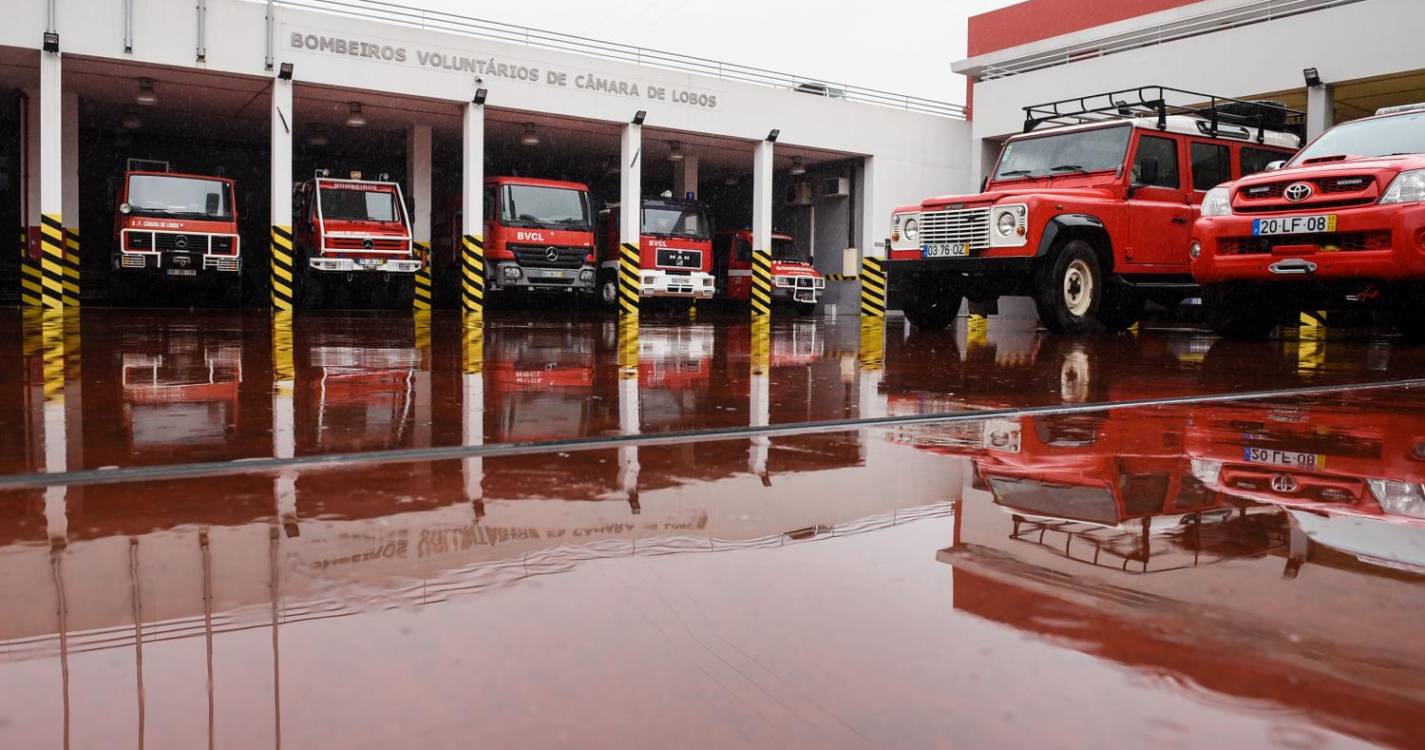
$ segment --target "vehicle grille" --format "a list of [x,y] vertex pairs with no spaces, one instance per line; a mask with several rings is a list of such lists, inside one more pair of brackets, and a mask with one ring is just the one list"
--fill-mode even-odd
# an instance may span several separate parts
[[[353,250],[357,251],[366,250],[365,244],[367,240],[363,238],[334,237],[326,239],[326,249],[331,250]],[[406,241],[398,239],[376,239],[372,238],[370,250],[385,251],[402,251],[409,250]]]
[[935,211],[922,213],[919,219],[920,244],[942,244],[965,243],[972,249],[984,249],[989,247],[990,233],[990,208],[983,208],[943,211]]
[[[582,267],[588,250],[583,248],[572,247],[526,246],[512,245],[508,247],[514,255],[517,262],[521,267],[574,269]],[[555,259],[550,261],[549,252],[552,248],[555,252]]]
[[154,234],[154,244],[156,249],[160,251],[170,251],[200,253],[206,253],[208,248],[208,237],[204,235],[159,232]]
[[659,248],[656,252],[656,265],[660,267],[697,269],[702,267],[702,251],[695,250]]
[[1315,246],[1319,252],[1377,250],[1386,250],[1392,248],[1392,236],[1390,230],[1346,233],[1330,233],[1303,235],[1283,235],[1279,236],[1224,238],[1220,244],[1220,254],[1232,255],[1270,254],[1278,247],[1299,246]]
[[1317,196],[1336,196],[1333,200],[1321,201],[1288,202],[1283,199],[1286,188],[1299,181],[1290,180],[1246,187],[1237,192],[1234,204],[1235,210],[1245,213],[1354,206],[1373,203],[1377,196],[1374,190],[1376,180],[1370,175],[1340,175],[1305,181],[1312,185],[1314,190],[1313,198]]

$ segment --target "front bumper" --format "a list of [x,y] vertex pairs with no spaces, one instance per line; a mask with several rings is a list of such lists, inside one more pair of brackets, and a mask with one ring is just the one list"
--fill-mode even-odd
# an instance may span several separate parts
[[[800,303],[811,304],[816,303],[825,287],[825,280],[819,277],[801,276],[773,276],[773,283],[772,298],[774,302]],[[791,285],[785,285],[777,283],[786,279],[791,279]]]
[[675,297],[699,299],[711,299],[715,292],[714,277],[708,272],[693,272],[682,274],[676,274],[658,270],[643,269],[639,272],[641,297]]
[[112,256],[112,266],[115,271],[146,273],[163,276],[184,277],[205,276],[225,274],[238,274],[241,270],[241,257],[232,255],[183,254],[171,253],[120,252]]
[[348,258],[330,258],[318,257],[309,259],[310,268],[315,271],[329,273],[384,273],[413,274],[420,270],[422,264],[420,260],[406,259],[389,259],[356,260]]
[[1201,254],[1191,265],[1194,278],[1201,283],[1247,282],[1392,281],[1425,280],[1425,204],[1415,204],[1312,211],[1302,210],[1302,215],[1333,214],[1337,217],[1335,236],[1390,231],[1390,247],[1386,249],[1324,251],[1317,246],[1305,245],[1278,247],[1271,252],[1248,254],[1224,254],[1220,252],[1225,241],[1252,237],[1254,215],[1235,215],[1199,219],[1194,227],[1193,240],[1201,244]]
[[[592,291],[595,285],[595,272],[592,265],[585,264],[579,268],[565,269],[522,267],[515,261],[491,261],[487,267],[487,285],[490,290],[567,291],[569,290]],[[514,276],[508,269],[518,270],[518,276]]]

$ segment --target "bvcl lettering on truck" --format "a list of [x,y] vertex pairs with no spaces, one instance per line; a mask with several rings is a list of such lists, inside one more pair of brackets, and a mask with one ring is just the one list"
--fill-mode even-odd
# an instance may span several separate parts
[[[791,235],[774,233],[771,239],[773,304],[790,304],[801,314],[812,314],[826,284],[825,279],[812,265],[810,255],[800,248]],[[752,232],[748,229],[718,232],[713,239],[713,274],[716,280],[719,298],[746,302],[750,297],[752,269]]]
[[319,170],[316,177],[295,186],[294,236],[298,258],[297,266],[299,295],[304,304],[319,306],[326,298],[359,286],[377,302],[409,305],[414,295],[414,275],[423,265],[414,248],[406,206],[400,185],[383,174],[377,181],[362,180],[360,172],[352,172],[349,179],[331,178],[328,170]]
[[[712,298],[716,292],[712,273],[713,255],[712,235],[704,204],[690,200],[676,200],[666,195],[660,198],[645,198],[642,202],[640,249],[640,290],[643,297],[695,300]],[[599,232],[599,293],[601,301],[610,308],[617,305],[620,250],[619,204],[613,204],[600,213]]]
[[1386,314],[1409,340],[1425,340],[1425,311],[1419,302],[1425,289],[1425,104],[1382,109],[1376,116],[1344,123],[1323,134],[1280,168],[1221,185],[1207,194],[1190,243],[1193,276],[1204,286],[1204,317],[1217,333],[1233,338],[1260,338],[1304,310],[1347,307],[1374,308]]
[[154,171],[127,171],[118,195],[115,216],[115,246],[110,258],[120,293],[137,293],[140,280],[179,283],[205,281],[217,285],[219,293],[227,302],[237,302],[241,295],[241,246],[234,196],[234,182],[230,178]]
[[1082,332],[1096,329],[1123,330],[1137,321],[1147,299],[1171,306],[1198,293],[1190,272],[1188,240],[1196,208],[1208,190],[1235,176],[1260,171],[1270,161],[1290,157],[1300,141],[1284,129],[1301,114],[1272,103],[1248,102],[1154,86],[1025,107],[1025,132],[1006,141],[981,193],[928,198],[893,211],[888,259],[889,307],[903,309],[913,326],[938,330],[952,324],[964,299],[989,305],[1005,294],[1033,297],[1041,322],[1052,332]]
[[[595,285],[594,226],[588,186],[582,183],[499,175],[485,180],[483,233],[487,293],[591,293]],[[435,252],[436,280],[442,298],[455,299],[462,239],[463,216],[459,196],[439,210],[435,218]]]

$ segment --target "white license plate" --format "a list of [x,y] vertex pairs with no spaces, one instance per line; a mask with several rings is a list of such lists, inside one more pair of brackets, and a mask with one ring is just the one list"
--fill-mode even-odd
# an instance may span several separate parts
[[368,270],[372,270],[381,267],[386,262],[380,259],[356,259],[357,266]]
[[1337,227],[1337,215],[1308,215],[1271,218],[1262,218],[1254,220],[1252,234],[1256,236],[1273,235],[1327,233],[1335,232]]
[[927,244],[923,246],[923,258],[929,258],[966,257],[969,255],[969,245],[966,243],[950,243],[948,244]]
[[1243,447],[1244,460],[1249,463],[1264,464],[1289,468],[1324,470],[1326,463],[1325,455],[1249,447]]
[[166,274],[172,276],[196,276],[197,272],[196,269],[167,269]]
[[577,277],[578,271],[562,270],[548,270],[532,269],[526,272],[531,278],[550,279],[571,279]]

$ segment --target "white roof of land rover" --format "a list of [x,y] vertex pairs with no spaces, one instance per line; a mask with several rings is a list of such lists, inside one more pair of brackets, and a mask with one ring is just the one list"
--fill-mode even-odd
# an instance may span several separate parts
[[[1039,129],[1013,136],[1008,140],[1012,141],[1063,133],[1112,127],[1127,124],[1143,130],[1159,131],[1157,116],[1145,116],[1063,126],[1054,126],[1047,123]],[[1199,127],[1199,123],[1208,123],[1208,119],[1185,115],[1169,115],[1166,119],[1166,132],[1210,138],[1210,134]],[[1235,123],[1220,122],[1218,139],[1256,144],[1257,128]],[[1264,145],[1295,150],[1301,147],[1300,137],[1279,131],[1264,130]]]

